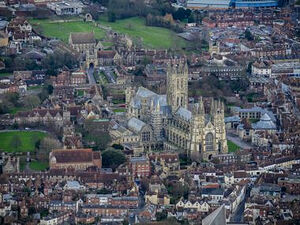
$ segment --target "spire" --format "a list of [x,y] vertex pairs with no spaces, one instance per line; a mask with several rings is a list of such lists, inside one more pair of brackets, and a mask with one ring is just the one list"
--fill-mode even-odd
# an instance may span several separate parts
[[201,95],[199,102],[199,114],[205,114],[203,100]]
[[151,111],[154,110],[154,102],[152,98],[151,100],[150,107]]
[[195,115],[199,113],[199,104],[197,103],[193,105],[193,112]]
[[156,112],[160,112],[160,101],[157,101],[156,108]]

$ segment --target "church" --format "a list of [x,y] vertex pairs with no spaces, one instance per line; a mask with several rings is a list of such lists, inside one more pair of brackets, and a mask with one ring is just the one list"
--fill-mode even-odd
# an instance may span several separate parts
[[119,140],[120,143],[126,146],[126,144],[140,148],[141,152],[163,149],[163,150],[186,153],[193,161],[210,160],[213,155],[227,153],[228,149],[227,147],[226,134],[224,119],[224,104],[219,100],[211,99],[209,110],[205,108],[203,99],[201,97],[198,103],[188,104],[188,68],[186,62],[178,61],[168,64],[167,75],[167,91],[166,95],[159,95],[143,87],[137,89],[130,87],[126,89],[127,120],[126,124],[114,124],[111,134],[114,138]]

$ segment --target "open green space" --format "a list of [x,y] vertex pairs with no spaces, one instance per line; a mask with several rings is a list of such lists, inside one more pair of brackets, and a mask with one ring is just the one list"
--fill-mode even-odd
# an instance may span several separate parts
[[117,22],[109,22],[104,18],[102,16],[98,22],[103,25],[111,27],[114,31],[128,35],[134,39],[138,39],[140,38],[144,46],[152,48],[181,48],[186,46],[187,42],[176,35],[176,33],[171,30],[165,28],[157,27],[145,26],[145,19],[136,17],[120,20],[115,21]]
[[49,166],[50,165],[46,162],[32,161],[29,165],[30,169],[37,171],[41,171],[47,169]]
[[97,76],[99,76],[95,79],[98,81],[103,85],[107,84],[108,83],[109,83],[106,76],[105,76],[104,72],[101,71]]
[[84,90],[77,90],[77,96],[81,96],[79,97],[84,96]]
[[37,85],[35,86],[29,86],[28,85],[27,90],[38,90],[42,88],[42,85]]
[[126,112],[126,109],[124,108],[116,108],[118,109],[113,109],[113,112],[117,113],[118,112]]
[[240,149],[240,147],[233,142],[229,140],[227,140],[228,150],[229,153],[233,153]]
[[11,73],[0,73],[0,77],[6,77],[14,75]]
[[30,109],[23,106],[17,106],[19,107],[14,107],[10,109],[9,113],[14,115],[15,114],[18,112],[26,111]]
[[114,104],[125,104],[125,100],[123,99],[113,99],[112,102]]
[[[5,132],[1,132],[0,135],[0,150],[2,150],[6,152],[31,152],[35,150],[35,146],[36,142],[44,138],[47,134],[43,132],[35,131],[9,131]],[[20,141],[18,141],[19,145],[15,145],[16,135]]]
[[114,44],[111,42],[103,41],[105,42],[102,42],[103,47],[106,49],[111,49],[112,48]]
[[57,22],[46,19],[33,19],[29,21],[37,31],[41,32],[44,36],[48,37],[61,39],[63,41],[67,43],[68,41],[69,36],[71,32],[94,32],[95,34],[95,38],[98,39],[103,39],[105,36],[105,31],[99,28],[94,26],[92,22],[75,21],[67,22]]

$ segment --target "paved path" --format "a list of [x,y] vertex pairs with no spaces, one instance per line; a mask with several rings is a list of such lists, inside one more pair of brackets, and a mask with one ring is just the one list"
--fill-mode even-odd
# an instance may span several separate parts
[[92,67],[90,67],[87,72],[88,76],[89,84],[93,85],[97,83],[96,82],[94,76],[94,68]]
[[240,148],[245,149],[251,149],[253,146],[250,144],[242,140],[237,136],[229,133],[227,133],[227,139],[231,141],[240,147]]

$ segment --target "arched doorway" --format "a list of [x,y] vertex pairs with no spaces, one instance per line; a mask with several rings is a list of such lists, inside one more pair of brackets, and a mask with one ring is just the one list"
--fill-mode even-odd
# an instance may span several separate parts
[[92,61],[89,65],[89,69],[94,69],[94,63]]

